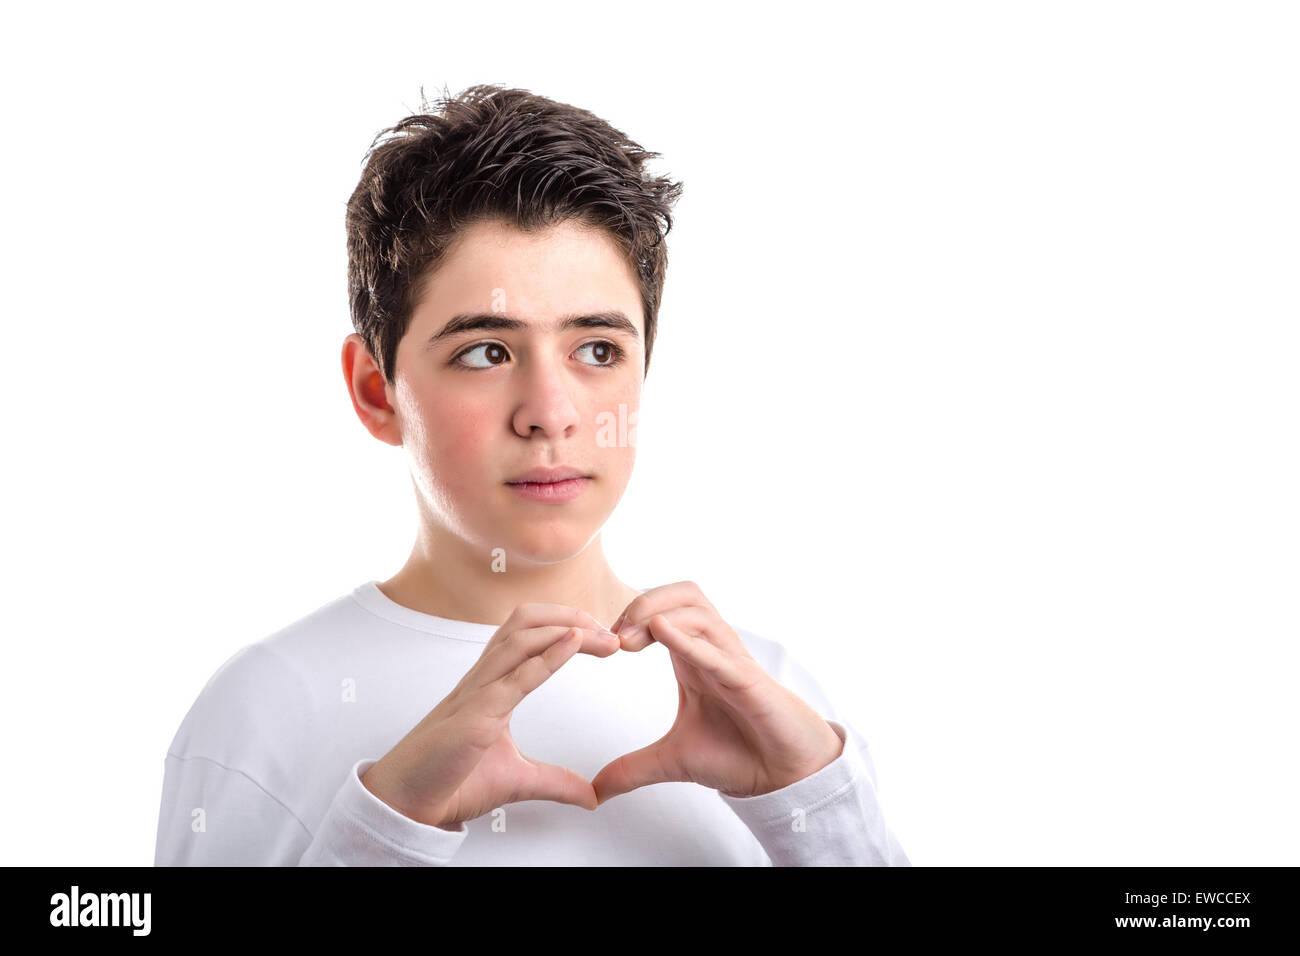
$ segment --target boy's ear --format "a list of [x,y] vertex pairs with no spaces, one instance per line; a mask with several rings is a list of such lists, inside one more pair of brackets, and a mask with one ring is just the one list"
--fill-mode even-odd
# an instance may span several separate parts
[[342,368],[353,406],[361,422],[374,437],[388,444],[398,446],[402,445],[400,423],[387,395],[387,386],[377,364],[359,335],[353,332],[345,338],[342,350]]

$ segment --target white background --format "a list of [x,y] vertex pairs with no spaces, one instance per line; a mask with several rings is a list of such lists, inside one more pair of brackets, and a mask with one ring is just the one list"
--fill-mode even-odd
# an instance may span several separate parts
[[404,452],[371,439],[352,412],[338,361],[347,315],[344,207],[373,136],[440,92],[484,81],[522,87],[590,109],[664,157],[654,167],[683,181],[660,330],[644,398],[636,474],[603,539],[616,572],[638,587],[695,579],[731,622],[785,643],[847,708],[873,748],[884,812],[914,864],[1298,864],[1296,751],[1300,451],[1300,288],[1300,18],[1292,3],[1090,2],[799,4],[789,11],[748,5],[531,3],[474,15],[462,4],[10,4],[1,27],[5,460],[3,480],[3,864],[151,865],[166,746],[203,683],[229,655],[406,560],[416,523]]

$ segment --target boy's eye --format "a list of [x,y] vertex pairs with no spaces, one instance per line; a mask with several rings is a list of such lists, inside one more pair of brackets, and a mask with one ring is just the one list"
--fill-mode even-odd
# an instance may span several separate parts
[[[505,348],[498,343],[489,342],[476,345],[457,354],[452,362],[466,365],[472,368],[485,368],[500,364],[505,360]],[[481,350],[487,350],[487,364],[467,363],[462,362],[463,358]]]
[[[488,342],[475,345],[457,354],[453,359],[453,363],[465,367],[482,369],[502,364],[509,355],[500,343]],[[586,364],[608,367],[619,365],[625,356],[625,350],[615,343],[601,340],[579,346],[578,352],[588,349],[592,349],[592,357],[597,360]],[[471,355],[483,351],[483,361],[465,361],[466,356]]]
[[592,356],[598,360],[592,364],[607,366],[614,366],[620,364],[624,355],[624,350],[615,343],[603,340],[584,344],[578,351],[589,348],[594,350]]

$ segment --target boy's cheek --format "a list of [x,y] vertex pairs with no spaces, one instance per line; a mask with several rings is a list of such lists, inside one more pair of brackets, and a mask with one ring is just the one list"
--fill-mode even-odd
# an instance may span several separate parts
[[636,449],[633,445],[624,444],[611,447],[599,448],[598,470],[608,481],[608,488],[612,491],[617,489],[620,494],[630,480],[633,469]]
[[494,451],[489,437],[492,433],[486,420],[481,421],[468,416],[448,425],[434,438],[437,446],[436,466],[447,474],[455,477],[455,483],[459,485],[478,485],[495,480],[504,481],[506,477],[504,470],[512,466],[510,461],[502,461],[500,451]]
[[491,433],[488,416],[480,409],[461,403],[450,402],[440,403],[435,396],[430,396],[415,408],[415,421],[408,421],[406,433],[408,452],[418,459],[417,466],[435,477],[438,484],[449,490],[464,489],[479,485],[508,466],[508,462],[494,461],[487,448]]

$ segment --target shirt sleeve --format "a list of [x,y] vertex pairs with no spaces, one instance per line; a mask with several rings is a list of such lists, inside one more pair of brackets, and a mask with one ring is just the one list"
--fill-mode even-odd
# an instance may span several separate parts
[[183,757],[167,754],[154,866],[447,866],[469,832],[463,827],[454,831],[418,823],[388,806],[363,785],[360,778],[376,760],[359,760],[350,769],[314,834],[294,813],[247,774],[204,757]]
[[738,631],[748,648],[776,680],[793,691],[825,718],[843,742],[842,754],[820,770],[782,789],[747,798],[717,794],[753,833],[774,866],[912,866],[885,818],[877,790],[877,776],[867,742],[814,678],[781,644],[747,631]]
[[372,758],[358,761],[350,770],[332,802],[312,842],[299,861],[300,866],[447,866],[469,833],[463,824],[453,831],[415,821],[389,806],[368,790],[359,778],[378,760]]
[[717,794],[736,813],[756,837],[774,866],[911,866],[910,862],[885,822],[876,794],[874,765],[865,744],[849,724],[827,720],[845,745],[841,756],[817,772],[782,789],[747,798]]

